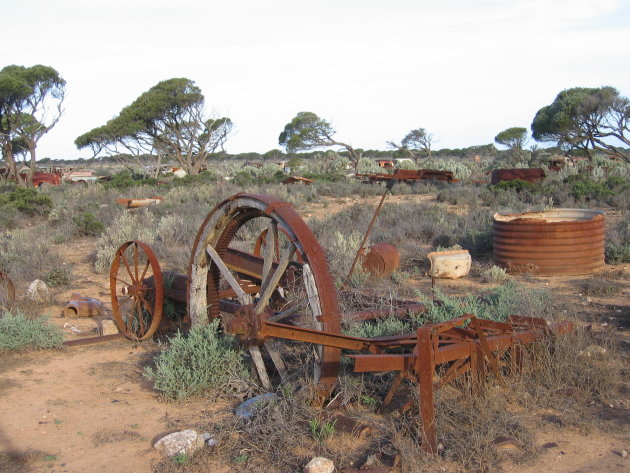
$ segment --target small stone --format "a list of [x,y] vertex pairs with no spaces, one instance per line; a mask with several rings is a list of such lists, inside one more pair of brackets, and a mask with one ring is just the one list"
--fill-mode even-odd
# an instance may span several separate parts
[[114,335],[119,333],[118,329],[114,321],[110,319],[105,319],[101,321],[102,326],[101,324],[102,330],[101,328],[102,335]]
[[204,434],[200,434],[200,437],[204,443],[207,447],[212,447],[217,446],[218,442],[212,434],[208,433],[202,433]]
[[157,441],[154,445],[155,449],[162,452],[164,456],[171,457],[180,454],[189,454],[193,452],[204,445],[204,441],[200,435],[193,429],[187,429],[187,430],[176,432],[169,434]]
[[628,452],[624,449],[623,449],[620,454],[622,458],[626,458],[628,456]]
[[37,279],[36,278],[29,286],[27,290],[26,297],[30,300],[34,302],[48,302],[50,299],[50,293],[48,287],[44,281]]
[[303,472],[306,473],[333,473],[334,469],[335,469],[333,461],[324,457],[315,457],[304,467]]

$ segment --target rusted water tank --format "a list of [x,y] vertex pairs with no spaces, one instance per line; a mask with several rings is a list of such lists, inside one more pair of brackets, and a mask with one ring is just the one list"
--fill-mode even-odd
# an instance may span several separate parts
[[557,209],[543,212],[532,212],[517,214],[495,214],[493,226],[494,259],[496,263],[511,272],[525,272],[542,275],[575,275],[592,273],[604,268],[605,227],[604,212],[597,210],[573,209]]
[[372,276],[382,278],[387,277],[400,267],[400,253],[396,247],[387,243],[379,243],[369,247],[362,260],[362,266],[364,270],[372,275]]

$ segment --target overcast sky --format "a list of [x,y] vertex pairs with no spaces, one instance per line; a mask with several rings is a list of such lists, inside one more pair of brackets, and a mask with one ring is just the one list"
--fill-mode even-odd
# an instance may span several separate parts
[[436,135],[436,148],[451,148],[490,143],[498,132],[513,126],[529,127],[537,110],[553,101],[559,91],[576,86],[615,86],[624,96],[630,96],[630,0],[243,0],[222,1],[208,0],[0,0],[0,66],[42,64],[54,67],[67,81],[65,112],[59,124],[39,143],[38,157],[66,158],[91,157],[90,152],[76,150],[73,139],[117,115],[121,109],[161,80],[182,76],[194,80],[204,93],[209,111],[233,119],[236,131],[225,147],[228,152],[266,151],[278,147],[277,139],[285,124],[300,111],[311,111],[334,123],[338,139],[364,149],[386,149],[386,140],[399,140],[411,129],[422,127]]

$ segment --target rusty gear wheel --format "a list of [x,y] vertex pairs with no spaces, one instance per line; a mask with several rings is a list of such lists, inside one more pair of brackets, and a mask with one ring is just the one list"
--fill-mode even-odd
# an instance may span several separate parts
[[[112,312],[119,331],[129,339],[143,341],[153,336],[159,326],[162,315],[163,301],[163,277],[157,257],[148,245],[140,241],[135,240],[124,243],[116,252],[110,271],[110,285]],[[143,282],[151,277],[153,282],[149,287]]]
[[9,277],[7,273],[0,271],[0,309],[9,310],[12,306],[15,300],[15,289],[14,285],[12,281]]
[[[332,333],[340,333],[341,325],[339,308],[333,279],[329,271],[324,252],[310,229],[290,204],[269,196],[242,193],[235,195],[216,206],[205,219],[196,237],[189,266],[187,300],[188,312],[194,326],[205,319],[224,318],[236,313],[244,306],[249,306],[254,313],[266,312],[275,321],[303,326]],[[291,373],[283,373],[285,367],[313,366],[310,374],[318,384],[320,395],[330,393],[337,379],[340,357],[340,349],[279,340],[267,340],[264,345],[281,378],[296,381]],[[258,268],[249,264],[254,240],[266,229],[266,245],[259,249],[263,259],[256,257]],[[258,369],[262,360],[258,348],[254,342],[249,351]],[[271,385],[264,378],[265,374],[258,370],[263,386],[269,389]]]

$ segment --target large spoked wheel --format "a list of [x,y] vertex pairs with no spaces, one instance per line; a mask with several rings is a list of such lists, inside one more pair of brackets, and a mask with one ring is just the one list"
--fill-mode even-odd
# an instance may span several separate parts
[[6,310],[10,310],[15,300],[15,288],[13,283],[6,272],[0,271],[0,309]]
[[[193,325],[219,317],[225,322],[246,305],[256,314],[264,313],[271,314],[271,321],[292,324],[333,333],[340,333],[340,316],[333,279],[329,272],[324,252],[309,228],[289,204],[269,196],[249,194],[237,194],[217,206],[206,218],[199,231],[193,247],[189,268],[188,309]],[[320,397],[328,395],[335,384],[339,368],[340,349],[282,340],[269,339],[260,347],[254,342],[248,347],[264,388],[272,390],[272,381],[302,382],[305,375],[318,383]],[[259,245],[260,258],[249,253],[262,231],[266,231],[264,245]]]
[[[162,315],[163,301],[163,282],[162,273],[156,256],[149,246],[139,240],[125,242],[117,251],[110,270],[110,285],[112,312],[119,331],[131,340],[145,340],[153,336],[159,326]],[[145,280],[151,280],[152,284],[145,284]]]

